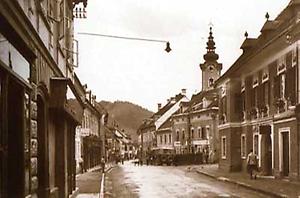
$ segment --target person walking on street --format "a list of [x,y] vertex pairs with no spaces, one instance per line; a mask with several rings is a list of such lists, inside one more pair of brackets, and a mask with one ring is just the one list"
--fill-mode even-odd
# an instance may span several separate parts
[[101,165],[102,173],[106,172],[105,171],[105,160],[103,156],[101,159]]
[[[250,175],[250,179],[253,179],[253,173],[254,171],[258,171],[258,161],[257,156],[253,151],[253,149],[251,149],[250,152],[247,157],[247,169]],[[254,175],[254,179],[256,179],[256,175]]]

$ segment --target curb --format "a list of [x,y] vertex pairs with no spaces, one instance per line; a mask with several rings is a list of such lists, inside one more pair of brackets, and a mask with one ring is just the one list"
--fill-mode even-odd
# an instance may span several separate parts
[[109,171],[115,167],[114,165],[113,165],[109,167],[103,172],[105,173],[102,173],[100,188],[99,198],[100,196],[100,198],[104,198],[105,196],[104,197],[105,193],[104,191],[105,187],[105,174],[109,172]]
[[217,176],[201,171],[197,170],[195,171],[199,174],[201,174],[214,179],[220,181],[229,183],[234,184],[247,189],[259,192],[260,193],[271,196],[279,198],[286,198],[289,196],[282,194],[280,194],[268,191],[262,189],[256,188],[250,185],[245,183],[232,180],[229,179],[225,177],[217,177]]

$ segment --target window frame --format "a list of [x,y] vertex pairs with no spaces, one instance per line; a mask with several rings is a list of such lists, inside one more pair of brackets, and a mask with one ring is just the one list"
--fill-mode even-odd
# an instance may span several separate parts
[[246,153],[247,149],[246,138],[246,134],[242,134],[241,137],[241,157],[242,159],[246,159],[247,155],[247,151]]
[[221,136],[221,157],[222,159],[226,159],[227,153],[227,137],[225,136]]

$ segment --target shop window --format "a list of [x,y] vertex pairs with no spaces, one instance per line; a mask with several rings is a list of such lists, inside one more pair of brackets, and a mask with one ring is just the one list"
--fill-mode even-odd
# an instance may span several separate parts
[[246,137],[244,133],[242,136],[241,134],[241,156],[244,160],[246,157]]
[[29,82],[30,70],[30,64],[15,47],[0,33],[0,60],[9,67],[21,77],[26,81]]
[[221,153],[222,159],[226,159],[226,155],[227,154],[226,151],[227,153],[226,149],[227,144],[226,146],[227,143],[226,140],[226,136],[222,136],[221,141]]

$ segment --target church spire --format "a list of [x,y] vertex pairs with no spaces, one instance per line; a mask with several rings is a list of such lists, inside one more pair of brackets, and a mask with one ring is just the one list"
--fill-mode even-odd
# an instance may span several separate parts
[[219,57],[218,54],[215,53],[215,49],[216,49],[213,35],[212,31],[212,27],[210,27],[210,29],[207,45],[206,50],[207,48],[207,52],[204,56],[205,61],[217,61]]

